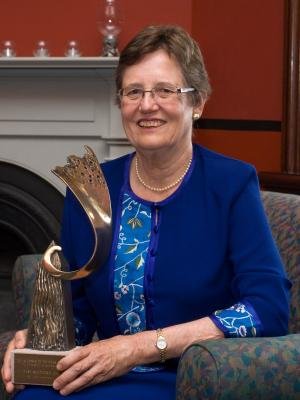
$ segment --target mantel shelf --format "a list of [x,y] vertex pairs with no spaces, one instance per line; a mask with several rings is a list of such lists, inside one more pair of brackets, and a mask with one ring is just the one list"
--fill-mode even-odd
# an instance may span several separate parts
[[0,57],[0,69],[69,69],[107,69],[116,68],[118,63],[118,57],[49,57],[14,57],[8,58]]
[[55,179],[51,171],[54,165],[61,165],[69,154],[83,154],[83,144],[87,145],[94,149],[99,161],[112,159],[132,151],[123,131],[119,109],[115,103],[116,92],[115,85],[115,75],[118,64],[118,57],[102,57],[49,57],[45,58],[29,57],[0,58],[0,160],[8,163],[17,165],[36,174],[47,181],[63,194],[66,188],[62,181]]

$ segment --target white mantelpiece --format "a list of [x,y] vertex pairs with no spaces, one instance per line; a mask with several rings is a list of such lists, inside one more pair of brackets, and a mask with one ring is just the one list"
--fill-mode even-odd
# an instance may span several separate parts
[[64,192],[64,185],[49,171],[55,166],[64,164],[69,154],[83,154],[83,145],[86,144],[92,147],[101,161],[119,156],[132,150],[122,130],[119,111],[115,103],[115,92],[114,75],[118,60],[117,58],[92,57],[68,58],[33,58],[17,57],[8,59],[0,58],[0,161],[5,161],[19,165],[34,172],[47,180],[61,191]]
[[100,70],[107,69],[111,69],[115,70],[118,63],[118,57],[11,57],[7,58],[3,57],[0,57],[0,68],[5,69],[7,68],[16,70],[19,69],[38,69],[42,68],[57,69],[57,68],[64,69],[72,69],[77,68],[81,70],[86,69],[91,69],[95,71]]

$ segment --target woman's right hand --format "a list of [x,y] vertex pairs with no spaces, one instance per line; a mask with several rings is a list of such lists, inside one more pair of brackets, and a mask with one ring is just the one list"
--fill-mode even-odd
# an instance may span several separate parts
[[4,384],[7,392],[11,393],[15,390],[24,388],[24,385],[15,385],[12,383],[11,364],[11,352],[15,349],[21,349],[25,347],[26,343],[27,333],[27,329],[23,330],[17,331],[13,339],[10,341],[5,354],[4,357],[3,365],[1,370],[2,378]]

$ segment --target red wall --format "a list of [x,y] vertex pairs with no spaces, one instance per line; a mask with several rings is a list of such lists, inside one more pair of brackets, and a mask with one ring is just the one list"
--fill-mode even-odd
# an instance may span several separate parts
[[[56,0],[52,1],[42,0],[2,0],[0,16],[0,41],[9,39],[15,41],[18,56],[31,56],[36,42],[42,39],[48,41],[52,56],[63,56],[67,41],[72,40],[78,40],[83,56],[96,56],[101,54],[101,36],[97,28],[97,22],[100,18],[104,5],[104,0]],[[124,45],[134,34],[144,26],[152,24],[169,23],[181,25],[189,31],[191,30],[192,0],[153,0],[149,1],[131,0],[119,0],[118,3],[122,18],[122,31],[120,35],[120,48]]]
[[[249,1],[241,0],[193,0],[192,34],[201,46],[212,83],[213,93],[204,112],[204,118],[227,119],[265,120],[282,121],[283,42],[284,24],[284,0],[253,0]],[[259,170],[279,171],[280,167],[281,132],[253,132],[247,131],[239,132],[217,131],[197,131],[196,140],[210,147],[222,152],[254,163]]]
[[[179,24],[192,33],[202,48],[213,87],[213,93],[205,109],[204,118],[218,119],[282,120],[283,33],[284,29],[284,0],[150,0],[118,0],[122,21],[120,39],[120,49],[139,30],[145,25],[165,23]],[[78,40],[83,56],[98,56],[101,51],[101,36],[97,28],[97,24],[104,6],[104,0],[88,0],[84,2],[77,0],[3,0],[1,4],[0,23],[0,40],[10,39],[15,41],[18,56],[31,56],[36,40],[48,40],[51,54],[55,56],[63,56],[68,40]],[[196,141],[223,153],[252,162],[259,170],[276,171],[280,170],[281,132],[239,132],[204,130],[196,130]]]

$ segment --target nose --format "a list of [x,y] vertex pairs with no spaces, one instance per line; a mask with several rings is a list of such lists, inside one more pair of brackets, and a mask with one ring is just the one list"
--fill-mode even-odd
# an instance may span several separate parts
[[151,90],[145,90],[142,98],[140,101],[139,110],[145,112],[149,112],[154,111],[158,109],[158,105],[154,94]]

